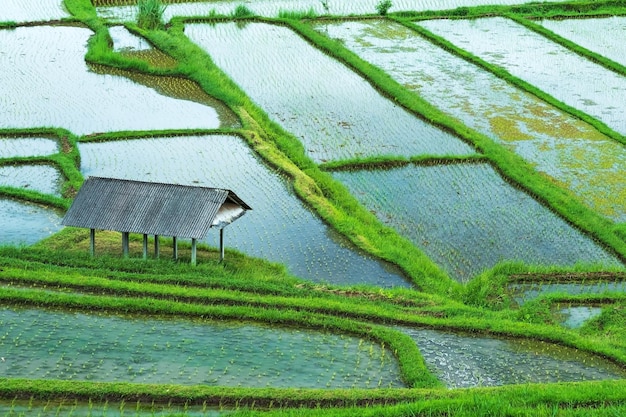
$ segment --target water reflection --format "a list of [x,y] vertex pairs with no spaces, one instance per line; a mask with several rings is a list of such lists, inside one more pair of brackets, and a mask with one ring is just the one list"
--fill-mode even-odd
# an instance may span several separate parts
[[[366,284],[385,287],[410,285],[397,270],[364,254],[327,226],[292,193],[290,183],[285,176],[268,168],[237,136],[211,135],[133,140],[102,143],[83,143],[79,144],[83,174],[139,180],[225,188],[231,189],[252,207],[252,211],[225,229],[226,246],[238,249],[250,255],[267,259],[285,264],[291,273],[306,279],[343,285]],[[218,233],[212,230],[208,238],[209,245],[218,246]]]

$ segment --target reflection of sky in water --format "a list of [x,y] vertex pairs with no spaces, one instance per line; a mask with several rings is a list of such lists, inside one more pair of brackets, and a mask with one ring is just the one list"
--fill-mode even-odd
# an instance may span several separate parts
[[560,293],[576,295],[579,294],[599,294],[605,292],[626,292],[626,281],[614,281],[610,282],[571,283],[558,283],[554,284],[538,282],[536,283],[521,283],[511,284],[507,287],[516,302],[520,305],[541,295],[553,293]]
[[2,0],[2,6],[0,9],[0,22],[17,22],[19,23],[41,21],[58,20],[70,16],[63,5],[63,0]]
[[542,342],[533,342],[525,340],[509,340],[481,337],[465,336],[434,330],[403,328],[402,331],[414,339],[429,369],[449,388],[453,388],[532,383],[568,382],[626,378],[626,373],[617,366],[594,356],[580,353],[574,350]]
[[496,17],[470,20],[440,20],[424,21],[419,24],[454,43],[458,46],[493,64],[501,66],[515,76],[520,78],[544,91],[565,103],[597,118],[619,133],[626,134],[626,120],[623,116],[623,98],[626,93],[626,78],[586,59],[508,19]]
[[595,52],[623,65],[626,65],[626,42],[618,41],[626,39],[626,17],[622,16],[610,16],[612,17],[594,18],[582,18],[570,19],[548,20],[538,21],[541,25],[563,37],[568,39],[591,51]]
[[397,362],[390,350],[383,353],[380,344],[351,337],[313,331],[282,329],[242,324],[125,317],[25,309],[0,308],[0,319],[5,337],[0,342],[0,351],[5,360],[0,363],[2,376],[38,379],[80,380],[192,385],[196,384],[217,386],[329,388],[368,388],[367,381],[375,387],[381,377],[383,386],[403,387]]
[[113,41],[113,47],[114,51],[127,51],[131,50],[136,51],[152,49],[152,46],[146,40],[129,32],[124,26],[114,26],[109,28],[109,33]]
[[60,223],[62,216],[52,210],[28,203],[23,203],[12,200],[4,199],[0,199],[0,231],[0,244],[16,245],[25,244],[32,244],[57,232],[61,227]]
[[599,307],[575,306],[564,308],[559,310],[558,313],[564,317],[562,323],[565,327],[572,328],[578,328],[582,326],[587,321],[600,315],[603,309]]
[[423,167],[411,165],[401,168],[366,171],[336,172],[332,175],[347,186],[351,193],[383,222],[408,238],[457,280],[464,281],[501,261],[522,261],[529,264],[570,266],[579,262],[602,263],[620,266],[619,261],[577,230],[526,194],[509,185],[488,164],[453,164]]
[[43,138],[18,137],[14,138],[10,137],[4,138],[0,138],[0,158],[26,157],[29,156],[44,156],[59,153],[59,148],[58,143],[55,139]]
[[[313,10],[317,15],[330,14],[337,15],[370,14],[376,13],[376,6],[381,0],[329,0],[325,2],[328,7],[328,11],[324,8],[322,0],[257,0],[245,2],[238,0],[215,1],[198,1],[168,5],[164,14],[164,19],[169,20],[175,16],[197,16],[208,15],[212,12],[230,16],[238,5],[243,4],[255,14],[270,17],[277,17],[281,11],[306,11]],[[527,3],[527,0],[393,0],[390,12],[395,12],[405,10],[415,10],[420,11],[453,9],[459,7],[468,7],[487,4],[494,5],[506,5]],[[97,7],[98,16],[122,20],[136,20],[136,7],[132,6],[122,7]],[[556,0],[556,2],[567,0]]]
[[440,155],[474,153],[473,149],[457,138],[424,122],[383,96],[361,77],[313,47],[295,33],[284,27],[260,23],[249,23],[242,26],[234,23],[218,24],[190,24],[185,26],[185,34],[209,53],[214,61],[272,118],[300,139],[308,155],[317,162],[332,160],[379,155],[395,155],[410,156],[420,154]]
[[[293,274],[306,279],[344,285],[369,284],[385,287],[410,285],[395,271],[364,254],[348,248],[353,246],[329,228],[290,192],[291,186],[283,176],[268,169],[240,138],[234,136],[216,135],[203,137],[181,137],[101,143],[82,143],[80,147],[83,174],[149,181],[227,188],[233,191],[254,209],[225,229],[225,246],[238,249],[250,255],[284,263]],[[208,234],[208,243],[218,247],[218,233],[214,231]]]
[[42,126],[63,127],[77,134],[124,130],[146,130],[202,128],[217,128],[221,125],[217,112],[214,108],[187,100],[176,99],[159,94],[155,90],[138,84],[124,77],[96,73],[91,71],[85,62],[86,44],[93,32],[85,28],[60,26],[22,27],[10,30],[0,30],[0,43],[4,53],[0,53],[0,89],[3,93],[0,97],[0,128],[30,128]]
[[36,191],[57,196],[61,196],[61,188],[63,179],[60,173],[55,167],[47,165],[20,165],[16,166],[0,166],[0,186],[4,186]]
[[341,40],[344,45],[364,59],[381,68],[399,82],[448,114],[497,141],[506,144],[536,167],[579,196],[583,202],[596,211],[617,221],[626,221],[626,186],[622,179],[626,177],[626,152],[623,145],[601,134],[588,124],[543,102],[535,96],[518,89],[501,79],[434,45],[414,32],[396,23],[382,20],[325,23],[316,25],[317,30],[331,38]]

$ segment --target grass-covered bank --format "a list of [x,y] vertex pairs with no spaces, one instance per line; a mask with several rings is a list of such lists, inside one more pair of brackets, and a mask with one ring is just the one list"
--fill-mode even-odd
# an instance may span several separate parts
[[[12,137],[42,135],[59,140],[59,153],[40,157],[16,157],[3,160],[1,165],[50,164],[63,173],[62,197],[2,186],[1,195],[66,210],[82,181],[77,143],[196,134],[226,134],[240,136],[273,168],[289,177],[296,193],[326,221],[362,249],[400,266],[416,285],[416,290],[318,285],[290,276],[283,267],[227,250],[226,262],[219,263],[216,249],[201,244],[196,268],[188,265],[190,245],[180,241],[179,263],[171,260],[171,241],[164,239],[160,259],[141,260],[141,236],[131,236],[131,259],[121,259],[120,234],[97,231],[95,258],[89,257],[88,231],[68,228],[32,247],[0,248],[0,298],[3,304],[67,311],[121,313],[143,317],[172,316],[176,318],[223,322],[243,320],[270,326],[321,330],[366,338],[391,348],[401,367],[407,389],[294,389],[159,385],[3,378],[0,382],[0,399],[51,400],[206,405],[235,409],[235,415],[371,415],[394,416],[547,415],[622,415],[626,409],[626,392],[623,381],[512,385],[501,387],[445,390],[424,362],[422,354],[414,342],[391,326],[411,326],[486,337],[540,340],[594,354],[626,367],[624,296],[619,293],[571,295],[560,293],[543,295],[521,306],[515,303],[508,287],[523,281],[585,283],[594,280],[623,280],[623,270],[580,265],[565,269],[504,263],[478,275],[465,287],[453,281],[411,243],[383,225],[326,171],[488,161],[516,187],[521,188],[624,260],[626,256],[623,226],[613,224],[534,171],[532,166],[508,150],[450,118],[391,79],[387,74],[349,52],[339,43],[316,32],[300,17],[315,18],[314,14],[283,13],[278,19],[252,18],[241,8],[241,24],[252,21],[286,26],[369,81],[380,92],[418,117],[451,133],[477,149],[474,155],[357,158],[316,165],[307,157],[299,140],[277,124],[216,66],[209,55],[185,38],[184,25],[193,21],[219,24],[233,17],[177,18],[155,31],[128,21],[126,27],[169,56],[173,65],[162,67],[112,51],[109,24],[97,16],[90,0],[64,0],[64,4],[74,19],[94,31],[86,58],[89,63],[139,73],[188,79],[233,111],[241,121],[241,127],[206,130],[170,130],[106,132],[80,137],[61,129],[1,130],[0,135]],[[568,108],[539,90],[445,42],[413,23],[421,18],[508,16],[548,37],[552,36],[526,20],[555,16],[624,14],[624,1],[465,8],[440,12],[391,12],[392,19],[501,78],[586,121],[616,141],[623,142],[622,137],[586,115]],[[555,309],[579,305],[602,306],[602,313],[575,330],[560,326]]]

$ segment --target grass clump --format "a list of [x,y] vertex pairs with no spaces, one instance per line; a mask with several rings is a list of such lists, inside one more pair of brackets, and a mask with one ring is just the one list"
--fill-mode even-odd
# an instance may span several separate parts
[[375,7],[378,14],[382,16],[386,16],[389,10],[392,6],[393,5],[391,0],[382,0],[377,3],[376,7]]
[[141,28],[149,30],[155,30],[164,28],[163,20],[163,16],[166,6],[162,4],[162,0],[138,0],[137,7],[138,7],[137,20],[137,25]]
[[243,18],[250,17],[254,16],[254,12],[248,8],[248,7],[243,4],[238,4],[240,5],[237,5],[232,14],[233,19],[234,18]]

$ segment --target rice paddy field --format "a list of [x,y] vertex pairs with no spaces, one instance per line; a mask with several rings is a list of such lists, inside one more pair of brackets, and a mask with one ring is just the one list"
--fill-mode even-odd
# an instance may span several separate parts
[[[552,1],[526,4],[519,0],[363,0],[160,1],[156,0],[4,0],[0,12],[0,378],[0,416],[614,416],[626,414],[626,118],[624,111],[625,69],[626,3],[619,1]],[[131,235],[125,252],[120,231],[96,230],[93,248],[88,230],[61,225],[84,181],[91,176],[229,189],[253,208],[219,233],[212,228],[196,247],[192,239]],[[225,258],[220,256],[220,237],[225,237]]]

